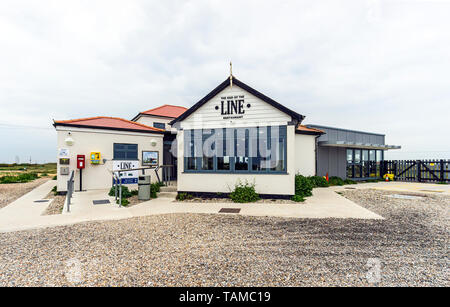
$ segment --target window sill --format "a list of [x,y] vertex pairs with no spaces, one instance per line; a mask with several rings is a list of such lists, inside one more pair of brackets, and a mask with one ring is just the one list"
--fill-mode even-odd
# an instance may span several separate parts
[[256,172],[240,171],[236,171],[232,172],[226,171],[199,171],[195,170],[197,171],[183,171],[182,174],[212,174],[231,175],[289,175],[289,173],[285,171],[277,172]]

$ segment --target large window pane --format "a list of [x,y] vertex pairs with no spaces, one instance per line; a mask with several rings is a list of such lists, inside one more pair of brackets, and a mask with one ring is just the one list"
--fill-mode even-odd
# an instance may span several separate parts
[[347,149],[346,151],[347,159],[347,163],[353,163],[353,149]]
[[354,178],[360,178],[361,176],[361,165],[359,164],[355,164],[354,167]]
[[381,162],[383,159],[383,151],[381,150],[377,150],[376,153],[376,176],[381,178],[382,174],[380,174],[380,166]]
[[209,130],[205,129],[193,130],[184,130],[184,146],[185,170],[214,171],[230,172],[234,171],[239,172],[275,172],[286,171],[286,126],[279,127],[269,127],[233,128]]
[[370,170],[369,177],[376,177],[376,150],[370,150],[369,153],[369,157],[370,163],[369,168]]
[[270,145],[271,149],[271,171],[284,171],[286,168],[285,154],[286,146],[286,129],[285,125],[280,127],[271,127],[270,131],[271,141]]
[[213,171],[214,169],[214,157],[216,154],[215,149],[216,151],[216,147],[215,145],[216,141],[214,131],[214,129],[204,129],[202,132],[202,162],[201,169],[204,170],[208,170]]
[[236,143],[235,151],[236,155],[235,158],[235,171],[249,171],[249,133],[248,129],[244,128],[237,128],[235,132],[235,145]]
[[258,153],[257,151],[258,159],[257,157],[258,168],[261,172],[265,172],[269,170],[270,168],[270,157],[271,159],[270,150],[270,127],[259,127],[258,132]]
[[138,158],[138,148],[137,144],[130,144],[114,143],[113,146],[113,159],[118,160],[137,160]]
[[196,170],[197,168],[197,159],[194,157],[188,157],[186,161],[187,161],[186,164],[186,169],[189,170]]
[[230,169],[230,158],[229,156],[226,156],[222,157],[217,157],[217,169],[220,171],[229,171]]
[[347,164],[347,178],[353,178],[353,165],[351,164]]
[[235,158],[235,170],[238,171],[247,171],[249,167],[249,162],[248,164],[249,158],[247,158],[249,157],[239,156]]
[[273,154],[271,164],[272,165],[271,170],[274,171],[281,171],[285,170],[285,139],[283,138],[275,139],[277,138],[271,138],[272,154]]
[[202,170],[214,170],[214,162],[213,157],[208,157],[204,156],[202,159]]
[[354,163],[360,163],[361,161],[361,150],[359,149],[355,149],[354,152]]
[[369,177],[369,170],[370,172],[369,165],[369,151],[367,150],[362,150],[362,177],[366,177],[365,178]]

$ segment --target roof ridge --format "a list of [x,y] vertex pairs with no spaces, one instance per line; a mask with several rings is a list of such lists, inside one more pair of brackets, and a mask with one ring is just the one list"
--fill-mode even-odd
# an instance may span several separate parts
[[188,109],[188,108],[181,106],[167,104],[163,104],[165,105],[162,105],[158,107],[144,111],[140,112],[141,113],[149,112],[161,109],[161,108],[169,106],[170,107],[182,108],[186,110]]
[[141,126],[147,128],[149,128],[153,130],[161,131],[165,131],[166,130],[157,128],[149,126],[148,126],[144,124],[132,121],[122,118],[115,118],[123,121],[124,121],[128,123],[129,123]]
[[[255,96],[265,102],[269,104],[273,107],[287,114],[300,123],[304,120],[305,116],[302,115],[288,108],[269,97],[248,85],[238,79],[234,76],[231,76],[231,80],[233,81],[233,84],[239,87],[243,90]],[[230,85],[230,77],[227,78],[215,88],[186,111],[178,117],[171,121],[169,124],[173,125],[177,122],[185,119],[202,106]]]
[[106,116],[96,116],[94,117],[81,118],[77,119],[63,120],[57,121],[59,120],[54,120],[54,123],[61,123],[59,124],[67,123],[71,123],[75,122],[91,120],[100,119],[113,119],[122,121],[131,124],[143,127],[143,128],[147,128],[151,130],[157,131],[164,132],[165,130],[149,126],[122,118],[118,117]]

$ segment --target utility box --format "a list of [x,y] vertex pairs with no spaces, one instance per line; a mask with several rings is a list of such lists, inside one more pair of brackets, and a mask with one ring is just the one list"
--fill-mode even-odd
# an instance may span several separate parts
[[150,190],[151,176],[149,175],[145,175],[147,176],[139,176],[138,179],[138,199],[141,200],[150,200],[150,194],[151,196]]

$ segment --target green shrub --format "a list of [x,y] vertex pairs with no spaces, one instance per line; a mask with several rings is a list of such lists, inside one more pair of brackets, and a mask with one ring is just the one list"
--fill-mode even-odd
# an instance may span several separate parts
[[[349,179],[345,179],[344,182],[344,184],[357,184],[357,182],[353,180]],[[367,180],[367,182],[377,182],[374,180]]]
[[182,201],[191,199],[194,197],[190,194],[186,193],[182,192],[183,193],[178,193],[176,197],[177,200]]
[[[127,186],[122,186],[122,199],[131,197],[132,195],[132,194],[129,190]],[[111,196],[115,196],[115,186],[113,186],[110,190],[108,195]],[[119,193],[118,192],[118,197],[120,197]],[[120,191],[120,188],[118,188],[118,191]]]
[[240,181],[238,181],[235,186],[233,191],[231,192],[229,196],[233,201],[233,202],[240,203],[254,202],[260,199],[259,195],[256,193],[255,188],[255,183],[251,184],[247,182],[243,183]]
[[329,178],[329,182],[331,186],[341,186],[345,184],[344,180],[342,178],[335,176],[333,176]]
[[57,175],[56,175],[51,179],[53,180],[57,180]]
[[31,181],[32,181],[38,178],[38,175],[35,173],[25,173],[15,176],[6,176],[0,177],[0,184],[13,183],[25,183]]
[[42,175],[41,173],[41,177],[48,177],[48,174],[47,173],[43,173]]
[[134,196],[138,195],[139,191],[137,190],[131,190],[130,192],[132,196]]
[[54,186],[51,191],[56,197],[57,194],[57,186]]
[[313,184],[311,182],[307,177],[300,175],[296,175],[295,178],[295,195],[297,195],[304,198],[312,195]]
[[294,195],[291,199],[293,200],[291,201],[298,202],[302,202],[306,200],[301,196],[299,195]]
[[306,178],[311,182],[311,183],[313,186],[313,188],[320,187],[329,187],[329,184],[326,179],[320,176],[310,176]]
[[[122,198],[121,201],[121,206],[127,207],[129,204],[129,200],[125,198]],[[117,199],[116,203],[119,204],[119,199]]]
[[160,190],[160,184],[158,183],[154,183],[150,185],[150,197],[153,198],[157,198],[157,194]]

